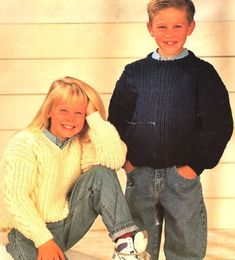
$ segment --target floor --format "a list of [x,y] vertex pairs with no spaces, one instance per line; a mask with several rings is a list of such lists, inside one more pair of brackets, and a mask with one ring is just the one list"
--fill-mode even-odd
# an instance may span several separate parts
[[[70,260],[111,260],[113,249],[113,244],[108,236],[106,231],[100,230],[102,231],[89,231],[85,237],[71,250],[67,254]],[[208,239],[208,246],[207,255],[205,260],[235,260],[235,230],[209,230]],[[0,247],[0,260],[12,260],[12,258],[6,255],[5,248]],[[160,259],[158,260],[165,260],[164,256],[161,250]]]

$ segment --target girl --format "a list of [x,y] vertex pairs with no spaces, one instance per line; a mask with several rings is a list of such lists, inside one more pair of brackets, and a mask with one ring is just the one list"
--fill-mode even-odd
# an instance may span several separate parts
[[66,77],[53,82],[49,91],[40,109],[29,126],[13,136],[1,159],[0,172],[3,180],[0,185],[0,230],[9,230],[7,249],[14,259],[36,260],[62,260],[67,259],[64,253],[81,239],[88,230],[96,218],[100,214],[109,232],[111,239],[117,242],[113,259],[119,259],[118,252],[130,254],[122,259],[134,259],[138,258],[133,244],[132,233],[138,229],[133,222],[119,183],[115,171],[122,167],[125,160],[126,148],[115,129],[109,122],[105,121],[105,112],[103,104],[97,92],[85,83],[75,78]]

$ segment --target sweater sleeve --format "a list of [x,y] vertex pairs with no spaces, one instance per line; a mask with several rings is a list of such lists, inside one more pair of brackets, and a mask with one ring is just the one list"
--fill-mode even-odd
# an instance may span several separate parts
[[136,89],[136,85],[134,81],[135,76],[134,78],[132,75],[133,73],[131,69],[132,65],[127,65],[119,80],[117,82],[112,96],[110,101],[109,110],[108,121],[109,121],[115,126],[119,133],[121,138],[125,143],[125,134],[127,126],[129,121],[132,121],[132,119],[136,104],[136,96],[137,98]]
[[37,164],[35,163],[35,159],[33,155],[31,146],[28,141],[29,140],[17,140],[17,142],[12,142],[5,156],[3,156],[1,163],[1,173],[4,177],[4,203],[7,213],[10,217],[12,226],[20,232],[26,237],[34,242],[36,247],[37,247],[44,243],[53,237],[51,233],[47,228],[46,225],[40,216],[37,210],[37,205],[34,204],[31,198],[33,191],[36,187]]
[[86,119],[90,128],[89,131],[89,135],[91,142],[83,144],[82,165],[82,170],[84,171],[94,165],[100,165],[105,166],[114,170],[117,170],[121,168],[125,162],[126,152],[127,151],[126,146],[121,140],[117,131],[113,125],[107,121],[103,120],[98,112],[96,112],[86,117]]
[[205,169],[212,168],[217,165],[232,134],[233,128],[233,122],[229,98],[227,90],[218,74],[211,64],[205,63],[205,65],[199,73],[200,77],[198,91],[198,116],[200,131],[199,141],[194,150],[193,160],[190,162],[189,166],[199,174]]

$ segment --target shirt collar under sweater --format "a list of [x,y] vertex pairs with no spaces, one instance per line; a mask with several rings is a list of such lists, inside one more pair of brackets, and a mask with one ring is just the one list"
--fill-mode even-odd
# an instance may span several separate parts
[[180,53],[174,57],[169,58],[161,57],[157,50],[155,50],[152,54],[152,58],[158,60],[165,60],[163,61],[170,60],[174,60],[183,58],[187,56],[188,56],[189,52],[186,48],[184,48],[181,53]]
[[50,130],[46,129],[42,131],[44,132],[43,133],[55,144],[61,149],[63,149],[67,143],[68,143],[73,139],[71,138],[70,138],[64,142],[63,142],[49,131]]

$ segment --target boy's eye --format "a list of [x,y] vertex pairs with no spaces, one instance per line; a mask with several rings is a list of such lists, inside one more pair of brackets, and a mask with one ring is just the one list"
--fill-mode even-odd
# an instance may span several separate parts
[[182,25],[175,25],[175,28],[182,28]]
[[167,27],[162,25],[161,26],[157,26],[158,29],[165,29]]

